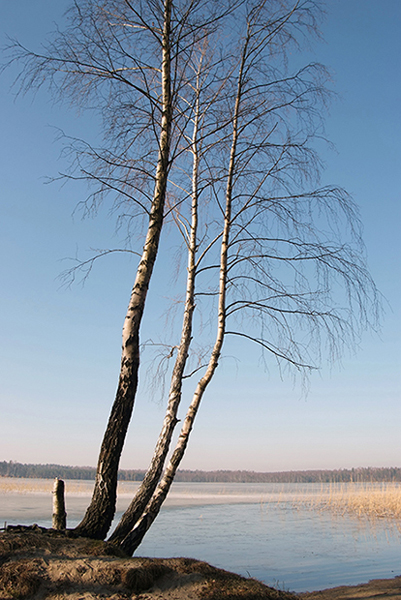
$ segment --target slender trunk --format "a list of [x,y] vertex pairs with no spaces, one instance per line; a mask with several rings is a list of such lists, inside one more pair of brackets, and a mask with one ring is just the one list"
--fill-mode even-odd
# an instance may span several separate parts
[[140,520],[120,544],[121,548],[128,554],[132,555],[140,544],[143,538],[158,514],[163,503],[169,491],[177,470],[185,452],[196,415],[204,393],[217,367],[224,338],[225,320],[225,277],[227,266],[227,250],[229,226],[227,226],[222,244],[221,259],[224,269],[220,276],[220,290],[217,338],[213,349],[205,375],[199,381],[191,403],[187,412],[175,449],[158,486],[146,508]]
[[169,163],[172,111],[170,65],[170,42],[171,38],[170,27],[172,0],[165,0],[164,25],[162,48],[162,90],[163,102],[158,160],[155,178],[155,186],[147,233],[142,255],[138,268],[123,328],[121,368],[117,392],[99,454],[95,486],[91,502],[81,523],[77,526],[76,531],[81,535],[98,539],[105,539],[115,514],[117,481],[119,462],[132,412],[137,388],[139,363],[139,331],[150,280],[157,254],[162,227]]
[[218,364],[224,340],[226,316],[226,300],[229,239],[231,224],[231,217],[233,182],[235,169],[238,135],[238,119],[243,86],[243,77],[247,48],[247,40],[244,47],[241,65],[238,78],[238,84],[233,117],[233,131],[229,165],[227,177],[225,214],[224,215],[224,226],[221,244],[220,259],[219,292],[217,324],[217,334],[215,343],[211,353],[206,373],[199,381],[186,415],[175,449],[167,466],[160,482],[141,518],[120,544],[121,548],[128,554],[132,555],[138,547],[145,535],[157,516],[174,480],[178,468],[185,453],[193,426],[203,395],[213,376]]
[[199,118],[199,96],[198,94],[195,110],[194,128],[191,147],[193,158],[191,222],[190,238],[188,242],[188,268],[186,297],[181,338],[173,370],[166,414],[151,462],[141,485],[132,501],[109,540],[117,544],[121,542],[133,528],[142,515],[153,494],[160,479],[175,427],[178,422],[177,413],[182,393],[182,382],[192,336],[192,329],[193,313],[195,308],[194,297],[196,270],[195,260],[196,256],[198,209],[198,176],[199,154],[197,141]]

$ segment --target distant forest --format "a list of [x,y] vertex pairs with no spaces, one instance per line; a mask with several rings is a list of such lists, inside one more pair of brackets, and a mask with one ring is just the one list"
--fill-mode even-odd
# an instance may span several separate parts
[[[318,470],[275,472],[235,471],[223,470],[216,471],[184,470],[178,471],[175,481],[182,482],[261,483],[292,483],[369,482],[401,482],[401,468],[396,467],[384,468],[366,467],[368,468],[359,468],[332,470]],[[4,461],[0,463],[0,477],[33,478],[52,479],[56,477],[67,479],[94,480],[96,470],[92,467],[75,467],[50,464],[23,464],[12,461],[8,462]],[[119,470],[119,481],[142,481],[145,470]]]

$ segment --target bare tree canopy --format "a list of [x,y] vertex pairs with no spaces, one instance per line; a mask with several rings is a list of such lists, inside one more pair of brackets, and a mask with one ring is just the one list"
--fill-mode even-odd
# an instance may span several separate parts
[[[320,186],[321,164],[315,143],[324,137],[323,118],[330,96],[327,70],[317,62],[299,66],[298,52],[319,33],[320,3],[312,0],[264,0],[236,1],[146,0],[134,4],[126,0],[86,0],[72,3],[67,30],[55,34],[54,40],[41,55],[28,52],[18,42],[12,46],[13,60],[22,61],[20,87],[23,92],[47,83],[54,95],[100,113],[103,125],[103,147],[95,148],[81,139],[70,142],[71,171],[64,177],[88,180],[93,186],[84,208],[92,213],[106,196],[110,196],[118,216],[128,225],[127,248],[140,231],[138,252],[140,259],[123,331],[123,349],[119,385],[99,457],[93,500],[77,532],[99,538],[106,536],[115,512],[117,471],[137,388],[139,361],[139,332],[149,284],[156,260],[163,223],[168,220],[175,225],[187,263],[180,276],[182,325],[178,340],[169,340],[164,362],[166,375],[171,376],[166,415],[149,469],[136,495],[110,539],[132,554],[159,512],[185,452],[199,406],[218,365],[227,335],[258,345],[265,361],[306,374],[320,366],[322,359],[336,360],[346,346],[355,344],[364,329],[377,326],[380,306],[377,289],[367,269],[358,210],[341,186]],[[193,381],[193,391],[175,448],[171,444],[186,378]],[[78,265],[71,272],[90,270],[95,258]]]
[[[363,247],[356,208],[344,190],[337,187],[318,187],[320,164],[312,142],[321,132],[321,115],[329,94],[325,87],[326,71],[321,65],[311,64],[289,73],[286,56],[297,43],[300,24],[310,33],[316,32],[315,6],[308,2],[292,4],[257,2],[240,6],[237,42],[223,62],[227,69],[224,77],[213,77],[221,86],[216,94],[200,85],[193,124],[193,142],[187,176],[193,187],[185,192],[192,198],[191,212],[186,215],[181,205],[176,219],[189,254],[185,317],[173,372],[166,418],[150,468],[136,496],[111,538],[131,554],[137,548],[160,509],[184,454],[200,403],[218,365],[225,336],[234,335],[257,344],[281,366],[288,366],[306,372],[318,367],[324,349],[332,360],[339,356],[343,346],[353,342],[363,328],[376,322],[377,292],[364,263]],[[215,343],[210,343],[209,357],[192,372],[205,369],[195,388],[178,441],[159,483],[158,477],[171,440],[166,434],[166,426],[174,428],[191,338],[199,339],[203,334],[193,335],[192,326],[195,304],[215,321]],[[204,59],[208,48],[197,63],[204,79],[210,76],[210,62]],[[178,365],[182,374],[177,387],[176,372]],[[185,184],[176,184],[177,188],[184,189]]]

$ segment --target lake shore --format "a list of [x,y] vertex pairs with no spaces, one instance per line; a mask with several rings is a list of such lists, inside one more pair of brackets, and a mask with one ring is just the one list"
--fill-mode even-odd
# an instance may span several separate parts
[[[331,509],[331,503],[339,496],[353,500],[367,487],[359,484],[340,486],[308,484],[263,484],[175,483],[155,526],[149,531],[140,550],[143,557],[189,556],[246,577],[253,577],[269,586],[301,593],[347,585],[353,586],[372,579],[386,579],[400,574],[399,545],[401,533],[401,519],[371,517]],[[45,528],[52,527],[52,480],[12,479],[0,479],[0,526],[36,523]],[[67,526],[72,529],[81,521],[90,500],[94,482],[78,481],[66,481]],[[134,482],[120,482],[115,525],[128,505],[139,484]],[[369,500],[384,488],[379,484],[370,489]]]
[[97,600],[107,598],[111,600],[242,600],[353,600],[357,599],[372,600],[382,596],[391,596],[391,600],[401,600],[401,577],[371,581],[357,586],[343,586],[326,590],[295,594],[269,587],[253,579],[248,579],[212,566],[202,561],[186,558],[155,559],[125,556],[111,544],[80,538],[68,537],[58,532],[27,528],[23,530],[4,531],[0,535],[0,600],[11,600],[17,597],[28,600],[38,600],[42,599]]
[[391,600],[401,600],[401,575],[391,579],[378,579],[372,580],[367,583],[354,586],[341,586],[320,591],[303,593],[297,595],[303,600],[354,600],[358,599],[365,600],[378,600],[383,597],[391,598]]

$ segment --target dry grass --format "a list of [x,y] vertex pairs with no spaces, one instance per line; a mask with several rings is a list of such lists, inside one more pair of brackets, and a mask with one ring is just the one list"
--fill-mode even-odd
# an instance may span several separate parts
[[320,492],[312,495],[298,496],[294,502],[294,506],[299,506],[306,507],[318,510],[329,510],[337,514],[348,514],[360,517],[365,517],[369,519],[384,519],[400,521],[401,527],[401,488],[400,484],[384,483],[382,484],[333,484],[326,488],[322,488]]
[[[20,495],[30,494],[51,495],[54,483],[54,479],[14,478],[0,477],[0,495],[11,494],[22,494]],[[65,480],[66,488],[66,496],[91,496],[93,491],[94,481],[80,480]],[[139,484],[135,482],[120,481],[118,484],[118,494],[127,494],[131,496],[136,488]]]
[[[0,495],[13,494],[30,495],[28,494],[46,495],[51,496],[54,483],[54,479],[5,478],[0,477]],[[89,496],[92,494],[94,483],[83,480],[66,480],[66,495]]]
[[0,494],[11,494],[15,493],[22,494],[43,494],[43,493],[51,495],[53,486],[53,480],[41,480],[17,478],[0,478]]
[[0,590],[5,593],[5,597],[18,598],[22,599],[31,597],[37,592],[41,584],[41,579],[38,573],[40,566],[40,561],[36,560],[27,560],[17,563],[11,563],[0,567]]

